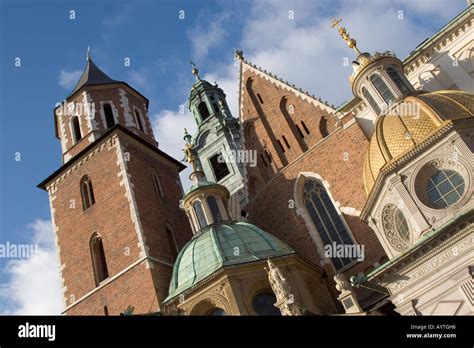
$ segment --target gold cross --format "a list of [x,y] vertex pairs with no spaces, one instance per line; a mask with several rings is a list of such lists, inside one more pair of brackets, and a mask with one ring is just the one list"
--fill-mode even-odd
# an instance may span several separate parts
[[342,18],[337,19],[339,20],[333,19],[334,20],[330,23],[332,24],[331,27],[334,28],[339,26],[339,24],[342,20]]

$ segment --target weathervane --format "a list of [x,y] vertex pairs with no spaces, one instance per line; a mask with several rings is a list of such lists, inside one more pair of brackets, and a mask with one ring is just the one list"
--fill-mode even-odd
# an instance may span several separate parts
[[189,62],[192,66],[193,67],[192,72],[193,76],[194,74],[196,78],[198,80],[200,80],[199,73],[199,72],[195,65],[192,61],[189,61]]
[[351,38],[349,34],[345,28],[339,25],[339,24],[342,20],[342,18],[337,19],[339,20],[334,19],[331,23],[331,27],[334,28],[338,28],[338,31],[343,40],[347,42],[348,46],[353,49],[360,55],[361,53],[357,47],[356,44],[357,46],[356,40]]

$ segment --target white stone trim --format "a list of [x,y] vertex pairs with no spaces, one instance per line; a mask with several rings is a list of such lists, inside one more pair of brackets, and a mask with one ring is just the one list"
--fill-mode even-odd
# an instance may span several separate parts
[[136,122],[135,123],[134,118],[131,114],[131,111],[129,103],[129,100],[126,93],[124,89],[120,88],[118,90],[120,97],[120,106],[122,107],[125,121],[125,126],[127,127],[131,127],[135,126],[138,128],[138,126],[136,126]]
[[134,225],[138,241],[137,245],[140,251],[140,257],[147,257],[149,253],[146,245],[138,209],[133,190],[133,185],[130,180],[131,176],[128,172],[128,166],[125,160],[124,155],[124,148],[119,139],[118,136],[115,145],[117,156],[117,165],[119,169],[117,176],[122,178],[119,186],[124,186],[125,190],[125,197],[129,204],[131,220]]

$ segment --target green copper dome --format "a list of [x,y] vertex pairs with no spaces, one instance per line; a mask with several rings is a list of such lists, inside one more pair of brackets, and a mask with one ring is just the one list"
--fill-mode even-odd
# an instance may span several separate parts
[[180,252],[175,263],[169,290],[169,294],[166,301],[176,296],[223,267],[268,259],[274,257],[295,253],[292,249],[286,244],[252,224],[241,222],[225,222],[208,226],[193,237]]

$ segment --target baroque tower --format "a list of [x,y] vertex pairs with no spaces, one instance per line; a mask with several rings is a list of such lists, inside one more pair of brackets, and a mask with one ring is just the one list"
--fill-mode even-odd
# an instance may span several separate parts
[[183,192],[178,173],[184,169],[183,165],[159,149],[148,115],[148,99],[126,83],[111,79],[95,65],[88,55],[86,68],[74,89],[64,102],[56,107],[54,114],[56,136],[61,141],[63,165],[38,186],[48,192],[58,254],[64,295],[65,314],[119,314],[132,307],[135,313],[157,312],[166,295],[174,261],[179,250],[192,234],[188,225],[181,222],[186,219],[178,204]]
[[206,177],[226,187],[230,191],[229,207],[232,218],[236,220],[242,220],[241,208],[244,197],[244,183],[243,166],[244,162],[250,160],[240,155],[241,140],[238,120],[233,117],[227,104],[225,92],[216,84],[212,85],[207,81],[200,78],[198,70],[192,62],[193,68],[192,72],[196,79],[190,93],[188,106],[194,118],[198,128],[197,133],[194,137],[194,150],[200,159],[203,171]]

